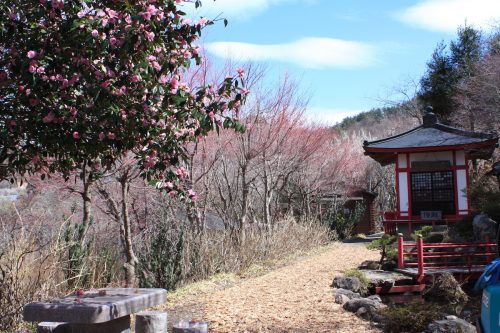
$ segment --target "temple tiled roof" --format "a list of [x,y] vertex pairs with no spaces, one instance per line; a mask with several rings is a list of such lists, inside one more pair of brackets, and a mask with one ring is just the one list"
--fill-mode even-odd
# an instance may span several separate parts
[[492,153],[498,141],[497,135],[468,131],[441,124],[433,113],[427,113],[424,117],[424,124],[409,131],[387,138],[371,142],[365,141],[363,145],[366,153],[377,160],[390,158],[390,156],[374,156],[378,154],[411,151],[418,151],[424,149],[427,151],[436,150],[453,150],[462,149],[474,151],[472,158],[488,158]]

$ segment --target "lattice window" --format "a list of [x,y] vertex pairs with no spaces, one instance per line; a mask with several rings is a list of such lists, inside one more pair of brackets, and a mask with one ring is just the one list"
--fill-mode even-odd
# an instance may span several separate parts
[[437,172],[415,172],[411,173],[412,208],[412,215],[419,215],[421,211],[440,211],[444,214],[455,214],[455,202],[453,171],[439,171]]

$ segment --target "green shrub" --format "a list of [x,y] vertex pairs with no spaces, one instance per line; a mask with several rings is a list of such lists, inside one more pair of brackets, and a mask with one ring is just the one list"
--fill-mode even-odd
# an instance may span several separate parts
[[159,222],[152,235],[148,245],[139,254],[139,265],[138,274],[140,287],[149,288],[164,288],[168,290],[173,290],[182,279],[184,255],[184,232],[182,227],[175,227],[165,215]]
[[367,293],[370,281],[368,279],[362,271],[358,269],[351,269],[344,272],[345,276],[358,278],[360,282],[361,286],[361,288],[360,292],[362,295]]
[[380,310],[379,313],[382,317],[382,322],[385,327],[385,331],[389,333],[399,333],[403,332],[408,333],[420,333],[425,330],[430,323],[436,320],[442,319],[445,314],[448,313],[447,308],[430,303],[415,302],[412,302],[401,305],[392,305]]
[[384,234],[381,238],[373,241],[368,245],[368,249],[376,249],[380,250],[381,257],[380,264],[382,264],[386,258],[397,258],[397,250],[393,246],[397,239],[397,237],[386,234]]
[[353,236],[354,229],[356,224],[360,221],[364,214],[364,206],[360,203],[356,203],[355,207],[353,211],[346,215],[339,211],[335,202],[329,208],[327,213],[325,217],[322,222],[328,226],[330,230],[335,231],[338,236],[341,240],[349,238]]
[[411,236],[414,240],[417,240],[418,236],[420,235],[425,243],[439,243],[443,241],[444,237],[442,234],[431,234],[433,230],[433,226],[424,226],[419,230],[415,231]]

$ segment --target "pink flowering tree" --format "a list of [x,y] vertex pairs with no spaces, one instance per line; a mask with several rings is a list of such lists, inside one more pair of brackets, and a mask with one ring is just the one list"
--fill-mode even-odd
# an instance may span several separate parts
[[200,5],[199,1],[184,4],[182,0],[14,0],[0,2],[0,179],[26,174],[40,174],[42,178],[53,173],[62,173],[67,179],[76,173],[83,182],[83,233],[90,222],[91,188],[102,173],[113,168],[122,156],[132,154],[143,178],[166,192],[190,202],[197,194],[181,187],[188,172],[178,165],[186,156],[185,144],[221,126],[243,130],[243,126],[234,119],[246,92],[241,86],[241,76],[225,78],[222,82],[196,87],[189,86],[184,78],[187,68],[202,63],[198,41],[204,26],[214,23],[203,18],[192,22],[181,9],[185,6]]

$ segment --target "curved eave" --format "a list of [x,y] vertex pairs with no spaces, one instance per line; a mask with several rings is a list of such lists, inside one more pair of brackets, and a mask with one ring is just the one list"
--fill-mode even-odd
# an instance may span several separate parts
[[369,156],[377,161],[382,165],[387,165],[395,162],[397,154],[402,153],[433,152],[456,150],[465,150],[470,159],[489,159],[492,155],[498,143],[498,138],[494,138],[492,139],[477,143],[457,145],[422,147],[389,148],[377,148],[366,146],[363,147],[365,151],[365,155]]

